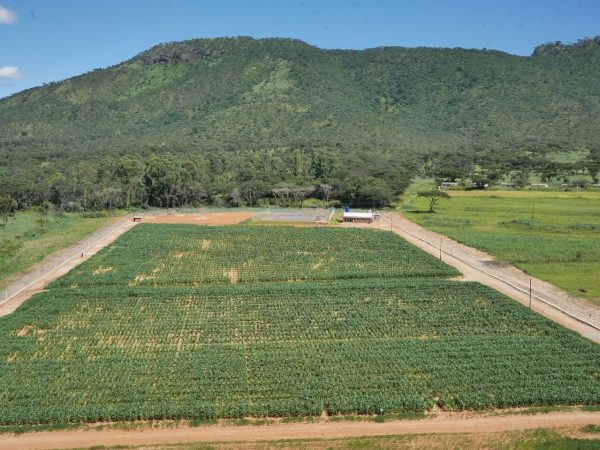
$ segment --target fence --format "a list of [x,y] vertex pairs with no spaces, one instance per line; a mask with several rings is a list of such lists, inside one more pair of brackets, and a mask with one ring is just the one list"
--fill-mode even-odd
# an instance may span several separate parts
[[73,246],[61,251],[57,254],[46,261],[38,264],[36,268],[22,277],[18,280],[8,285],[4,291],[0,291],[0,305],[7,302],[36,282],[40,279],[48,275],[57,268],[63,265],[68,261],[80,256],[81,254],[85,254],[88,249],[116,231],[121,228],[127,226],[129,219],[128,216],[125,220],[121,220],[116,223],[103,227],[95,232],[87,238]]
[[[530,296],[530,298],[550,307],[575,320],[600,332],[600,315],[598,311],[577,301],[572,299],[568,302],[561,302],[558,297],[552,300],[541,294],[529,284],[528,286],[520,283],[516,280],[509,280],[482,267],[482,261],[476,260],[470,260],[462,254],[460,256],[457,251],[452,251],[452,244],[444,248],[442,242],[432,242],[431,236],[427,236],[429,230],[424,229],[419,233],[415,232],[421,227],[415,224],[415,228],[412,232],[405,227],[400,227],[393,222],[393,217],[389,216],[384,219],[390,223],[390,228],[396,228],[427,244],[440,252],[440,258],[442,254],[450,256],[486,275],[509,286],[517,291]],[[564,303],[561,305],[556,303]]]

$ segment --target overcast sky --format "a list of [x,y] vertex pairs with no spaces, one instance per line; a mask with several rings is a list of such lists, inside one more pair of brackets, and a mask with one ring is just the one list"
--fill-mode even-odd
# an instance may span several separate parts
[[332,0],[276,0],[230,0],[0,0],[0,98],[46,82],[61,80],[96,68],[109,66],[127,59],[157,43],[204,37],[237,36],[298,38],[323,48],[361,49],[382,46],[416,46],[490,48],[520,55],[529,55],[537,44],[558,40],[569,43],[581,38],[600,35],[600,0],[511,0],[421,1],[386,0],[350,1]]

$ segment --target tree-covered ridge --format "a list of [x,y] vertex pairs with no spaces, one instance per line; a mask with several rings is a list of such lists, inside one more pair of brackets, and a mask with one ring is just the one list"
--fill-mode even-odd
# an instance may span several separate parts
[[[282,184],[298,186],[333,185],[338,193],[352,190],[350,195],[334,197],[346,201],[362,197],[351,185],[375,178],[386,202],[403,189],[409,178],[420,171],[451,178],[478,170],[496,175],[510,172],[514,167],[557,175],[573,169],[593,175],[600,143],[596,122],[600,114],[600,46],[597,39],[581,41],[571,46],[548,44],[530,57],[520,57],[496,51],[481,50],[386,47],[361,51],[320,49],[292,39],[222,38],[204,39],[158,45],[118,65],[0,99],[0,193],[40,189],[40,184],[53,185],[52,178],[74,180],[82,164],[91,166],[93,191],[114,186],[116,176],[105,177],[104,166],[114,166],[114,160],[129,154],[147,166],[151,156],[168,160],[167,151],[180,160],[182,170],[191,164],[207,168],[194,182],[205,194],[200,201],[228,198],[248,180],[264,182],[265,194]],[[557,164],[547,157],[548,152],[579,150],[591,156],[577,168]]]

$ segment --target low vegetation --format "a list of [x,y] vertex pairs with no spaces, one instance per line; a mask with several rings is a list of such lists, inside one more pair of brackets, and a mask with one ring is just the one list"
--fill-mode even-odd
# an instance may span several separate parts
[[506,261],[516,265],[531,274],[558,286],[575,296],[584,297],[600,305],[600,209],[600,193],[584,192],[564,192],[477,191],[463,192],[453,191],[449,202],[440,202],[435,215],[419,214],[418,211],[427,210],[427,202],[423,199],[409,195],[403,207],[408,218],[418,223],[466,244],[486,251],[501,261]]
[[175,225],[140,225],[46,290],[21,306],[15,313],[0,320],[0,423],[10,425],[79,421],[282,416],[305,416],[421,412],[437,407],[454,410],[502,407],[600,403],[600,347],[486,287],[444,279],[455,272],[434,258],[411,247],[396,235],[382,231],[245,226],[216,228]]
[[95,213],[88,215],[76,213],[50,214],[50,212],[41,215],[35,211],[17,212],[4,226],[0,226],[0,291],[10,281],[11,277],[20,272],[27,270],[53,252],[66,248],[78,242],[115,217],[107,214]]
[[210,283],[246,283],[272,281],[295,281],[364,278],[427,277],[459,275],[457,271],[404,241],[384,232],[375,232],[362,229],[342,229],[334,231],[324,228],[271,227],[267,230],[261,226],[200,227],[193,225],[178,225],[172,226],[140,224],[97,255],[54,283],[57,287],[110,285],[121,286],[171,286],[200,285]]
[[597,131],[600,104],[597,100],[600,66],[600,39],[585,39],[571,46],[547,47],[526,58],[492,50],[387,47],[360,51],[319,49],[300,41],[287,39],[220,38],[161,44],[117,65],[0,99],[0,196],[11,196],[19,208],[47,202],[70,211],[146,205],[168,207],[187,205],[246,206],[275,203],[278,188],[359,206],[374,207],[391,204],[417,174],[453,181],[459,179],[481,184],[507,180],[523,187],[533,172],[542,182],[564,180],[577,174],[579,186],[597,183],[600,170],[600,143]]

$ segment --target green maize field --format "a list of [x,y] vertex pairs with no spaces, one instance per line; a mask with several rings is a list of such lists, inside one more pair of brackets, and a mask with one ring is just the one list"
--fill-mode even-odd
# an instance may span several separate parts
[[[436,406],[453,410],[545,405],[600,404],[600,346],[532,312],[516,302],[480,284],[447,280],[456,272],[389,232],[349,229],[240,226],[215,228],[177,225],[140,225],[0,321],[0,424],[14,424],[174,418],[206,418],[264,416],[298,416],[330,414],[424,411]],[[153,278],[138,279],[162,263],[166,267]],[[234,268],[240,273],[238,282],[219,275]],[[310,268],[323,259],[323,273]],[[187,263],[171,255],[184,252]],[[290,255],[290,263],[285,265],[282,254]]]

